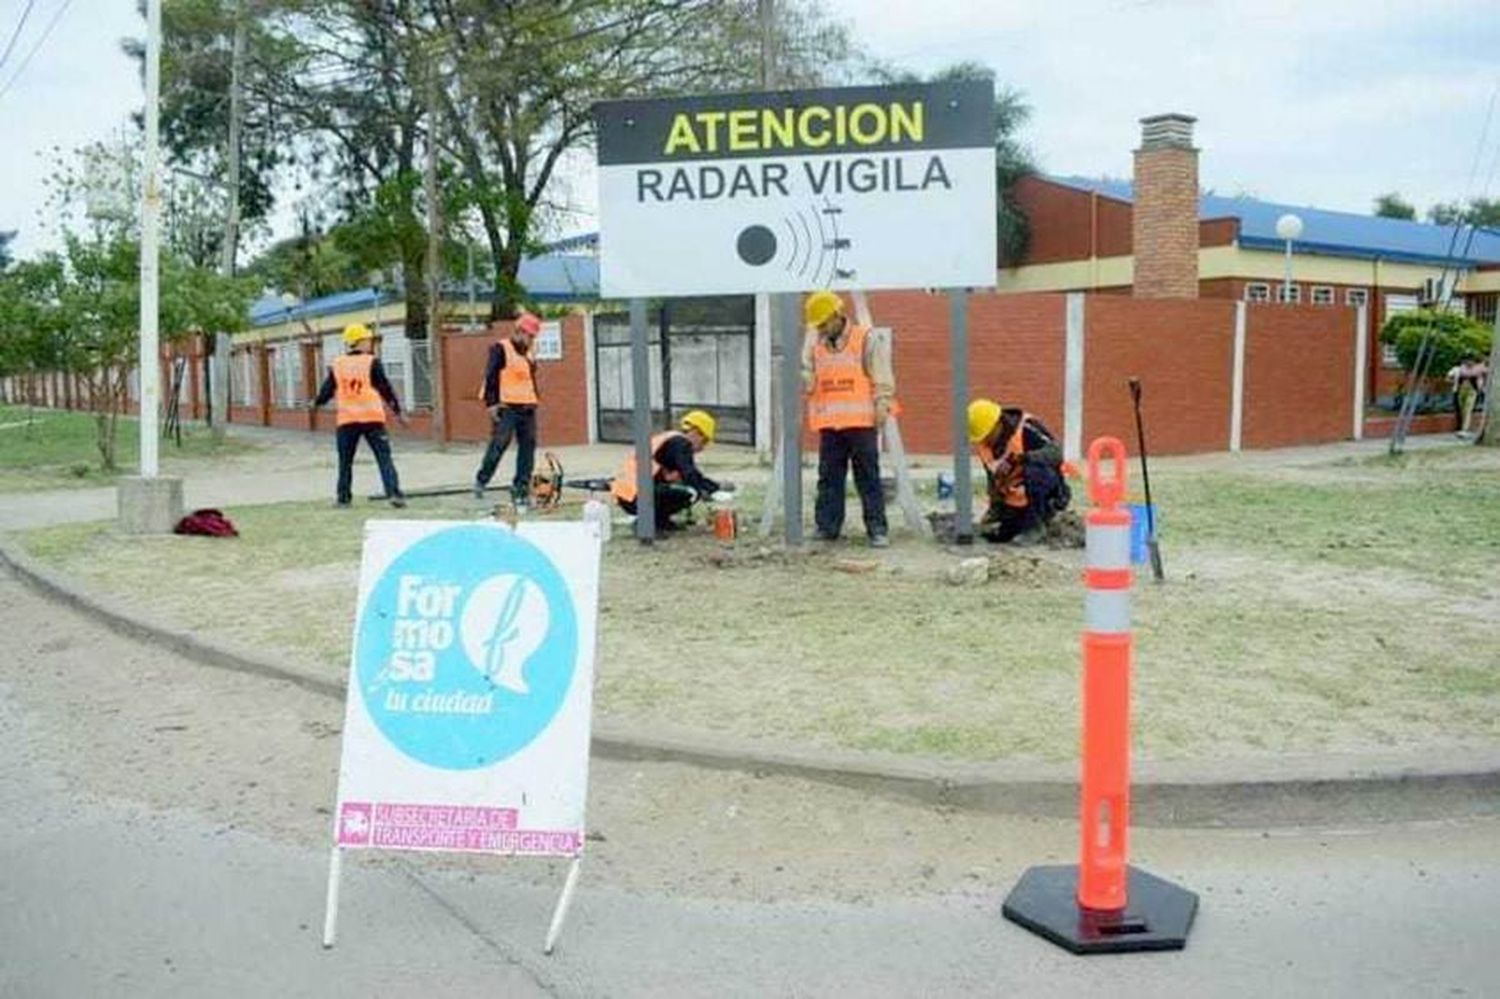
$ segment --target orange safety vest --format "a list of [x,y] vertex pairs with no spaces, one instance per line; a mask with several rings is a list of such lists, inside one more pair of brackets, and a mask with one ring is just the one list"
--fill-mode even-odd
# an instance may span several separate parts
[[[638,497],[636,452],[632,449],[611,484],[611,493],[619,502],[632,502]],[[653,436],[650,441],[650,449],[652,456],[652,477],[654,481],[675,482],[681,481],[681,475],[675,471],[664,471],[655,458],[661,446],[671,439],[686,436],[678,431],[666,431]]]
[[336,386],[337,426],[358,423],[386,423],[385,403],[372,384],[371,373],[375,358],[369,354],[347,354],[336,357],[331,364]]
[[499,381],[499,398],[502,405],[536,405],[538,401],[534,377],[533,363],[529,356],[521,354],[507,337],[500,341],[505,355],[505,366],[501,369]]
[[864,350],[869,331],[867,327],[849,324],[846,341],[841,350],[831,350],[822,336],[818,337],[813,349],[813,386],[809,401],[809,425],[814,431],[862,428],[872,428],[876,425],[874,384],[864,367]]
[[1023,412],[1002,453],[997,453],[986,441],[979,444],[977,450],[982,463],[988,472],[993,476],[1002,456],[1011,458],[1011,467],[999,486],[1005,505],[1015,508],[1024,508],[1029,505],[1024,484],[1024,432],[1031,419],[1031,414]]

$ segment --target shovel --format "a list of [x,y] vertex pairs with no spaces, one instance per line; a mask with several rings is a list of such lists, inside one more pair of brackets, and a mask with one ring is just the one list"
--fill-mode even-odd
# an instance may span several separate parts
[[1141,409],[1141,400],[1142,388],[1139,378],[1130,378],[1129,384],[1134,410],[1139,446],[1139,451],[1146,505],[1147,527],[1147,544],[1153,577],[1158,584],[1164,581],[1164,570],[1154,520],[1154,514],[1149,477],[1146,440],[1144,433]]

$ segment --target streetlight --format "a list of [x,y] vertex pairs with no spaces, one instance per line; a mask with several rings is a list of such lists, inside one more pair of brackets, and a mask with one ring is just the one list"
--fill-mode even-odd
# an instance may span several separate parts
[[1300,217],[1290,212],[1279,217],[1275,226],[1276,235],[1285,241],[1285,273],[1282,298],[1283,303],[1291,303],[1292,269],[1292,243],[1301,236],[1304,226]]

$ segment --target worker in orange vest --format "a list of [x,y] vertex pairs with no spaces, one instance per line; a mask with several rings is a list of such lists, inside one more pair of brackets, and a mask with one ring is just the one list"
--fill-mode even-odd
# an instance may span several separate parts
[[540,318],[523,311],[513,322],[509,336],[497,338],[490,348],[481,392],[491,423],[492,436],[475,477],[474,496],[481,499],[512,439],[518,444],[511,493],[516,512],[525,513],[528,507],[537,440],[536,419],[539,401],[533,345],[541,326]]
[[986,471],[989,483],[990,505],[979,526],[979,533],[992,542],[1033,541],[1039,538],[1042,526],[1070,505],[1072,495],[1063,471],[1063,452],[1055,438],[1039,419],[1019,408],[1004,407],[990,399],[976,399],[967,408],[968,437]]
[[408,422],[380,361],[374,354],[374,334],[364,324],[351,324],[344,329],[342,337],[347,353],[334,359],[328,368],[318,394],[309,407],[315,411],[333,399],[336,403],[336,444],[338,460],[336,502],[338,507],[349,507],[352,497],[352,464],[360,439],[366,440],[376,461],[387,498],[393,507],[406,507],[393,459],[386,424],[386,405],[394,412],[401,426],[407,426]]
[[895,385],[888,345],[871,337],[869,328],[850,322],[838,294],[824,290],[808,296],[804,307],[805,321],[813,331],[803,345],[803,385],[808,394],[809,425],[819,434],[819,467],[815,511],[816,536],[823,541],[836,541],[842,532],[845,510],[845,485],[850,464],[861,503],[865,528],[871,547],[886,548],[889,542],[879,464],[878,427],[884,423],[894,399]]
[[[683,416],[679,430],[659,433],[651,438],[654,517],[657,531],[665,533],[679,528],[672,518],[691,507],[696,501],[733,487],[707,478],[697,467],[695,456],[712,443],[716,432],[716,421],[712,415],[702,410],[693,410]],[[633,448],[611,483],[611,492],[621,509],[631,515],[637,513],[637,465]]]

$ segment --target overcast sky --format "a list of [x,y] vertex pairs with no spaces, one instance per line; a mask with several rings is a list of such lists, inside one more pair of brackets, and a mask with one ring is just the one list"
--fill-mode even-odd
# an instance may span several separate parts
[[[981,60],[1027,96],[1034,117],[1022,136],[1048,173],[1128,176],[1141,116],[1169,110],[1196,115],[1202,184],[1222,194],[1246,193],[1271,200],[1366,213],[1376,194],[1395,189],[1421,207],[1473,193],[1500,194],[1500,105],[1476,169],[1480,137],[1500,79],[1500,17],[1495,0],[1234,0],[827,0],[829,7],[854,25],[857,37],[878,56],[925,72],[959,60]],[[0,229],[19,229],[18,249],[24,254],[51,243],[35,217],[43,205],[47,150],[72,147],[110,134],[140,102],[140,81],[119,47],[120,39],[141,29],[133,0],[74,0],[13,86],[0,97]],[[66,0],[38,0],[11,56],[0,70],[2,90]],[[0,0],[1,52],[28,0]],[[593,202],[580,177],[575,204]],[[586,216],[568,229],[588,228]]]

